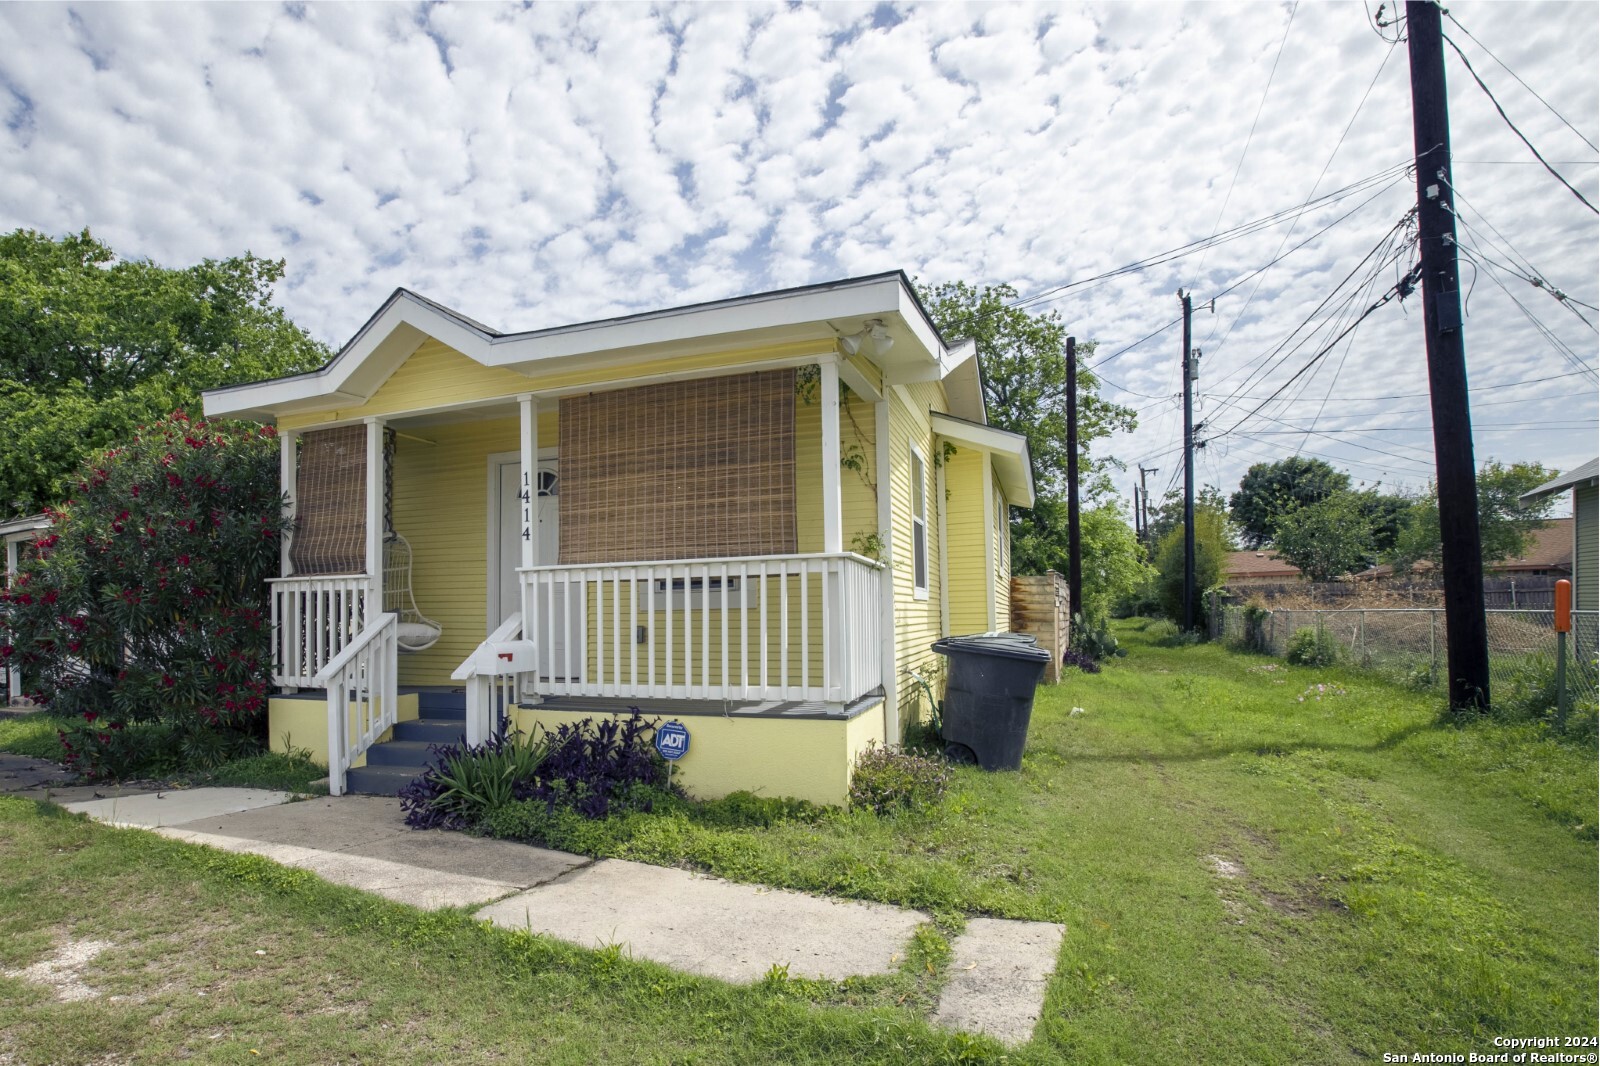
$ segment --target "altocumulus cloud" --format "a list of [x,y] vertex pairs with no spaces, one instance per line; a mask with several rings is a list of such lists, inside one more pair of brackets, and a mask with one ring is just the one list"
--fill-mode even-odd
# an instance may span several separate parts
[[[0,8],[1,224],[59,232],[89,226],[123,252],[174,264],[249,250],[290,261],[283,300],[298,321],[337,345],[395,285],[406,285],[502,328],[534,328],[897,267],[931,280],[1005,281],[1034,294],[1291,206],[1405,162],[1411,151],[1405,50],[1379,38],[1361,4],[841,5],[815,5],[6,5]],[[1470,367],[1479,392],[1479,453],[1569,466],[1593,453],[1594,387],[1586,376],[1517,385],[1575,369],[1559,346],[1593,366],[1596,334],[1548,297],[1501,270],[1468,267]],[[1425,403],[1348,399],[1424,388],[1417,311],[1393,306],[1375,315],[1254,430],[1312,425],[1333,436],[1235,436],[1207,447],[1201,473],[1227,488],[1247,463],[1300,448],[1334,456],[1364,479],[1418,484],[1428,473]],[[1202,418],[1224,427],[1301,365],[1315,342],[1269,374],[1261,361],[1402,215],[1414,193],[1402,175],[1347,221],[1229,293],[1196,328],[1206,354]],[[1452,57],[1450,71],[1459,183],[1486,251],[1495,228],[1520,257],[1585,304],[1598,304],[1595,218],[1535,164]],[[1361,202],[1353,198],[1281,227],[1148,271],[1072,290],[1047,303],[1106,355],[1171,320],[1181,285],[1205,301]],[[1594,141],[1598,38],[1591,4],[1458,4],[1452,13]],[[1112,449],[1132,460],[1175,442],[1176,330],[1106,366],[1108,395],[1141,408],[1141,430]],[[1598,197],[1595,153],[1470,41],[1457,37],[1523,130],[1592,201]],[[1577,419],[1569,434],[1498,427]],[[1548,338],[1499,287],[1502,282],[1550,332]]]

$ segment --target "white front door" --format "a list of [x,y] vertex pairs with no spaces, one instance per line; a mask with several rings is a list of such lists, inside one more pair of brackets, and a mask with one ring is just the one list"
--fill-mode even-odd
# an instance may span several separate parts
[[[493,624],[497,624],[519,607],[520,587],[517,570],[521,563],[523,538],[528,535],[538,536],[538,557],[542,565],[551,565],[557,560],[559,547],[559,467],[554,455],[539,459],[533,509],[536,531],[529,533],[523,523],[521,466],[518,459],[498,462],[498,490],[494,517],[498,531],[498,563],[490,590]],[[540,675],[544,677],[565,676],[564,653],[569,636],[563,604],[542,602],[533,605],[538,617]]]

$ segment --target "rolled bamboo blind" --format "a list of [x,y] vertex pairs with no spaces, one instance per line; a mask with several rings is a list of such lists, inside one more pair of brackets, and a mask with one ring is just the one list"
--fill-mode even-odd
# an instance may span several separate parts
[[365,572],[366,507],[366,426],[358,425],[331,429],[307,431],[301,435],[296,491],[295,525],[290,547],[291,561],[295,574],[356,574]]
[[559,419],[561,476],[559,562],[564,563],[616,562],[786,554],[797,551],[795,511],[795,373],[791,369],[702,380],[667,383],[561,399]]

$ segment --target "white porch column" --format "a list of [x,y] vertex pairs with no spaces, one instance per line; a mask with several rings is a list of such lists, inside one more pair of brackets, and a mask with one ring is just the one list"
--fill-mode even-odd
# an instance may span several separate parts
[[531,567],[541,564],[538,556],[539,540],[536,527],[538,400],[529,394],[518,396],[520,415],[521,517],[522,533],[521,567]]
[[371,623],[383,610],[383,556],[384,422],[378,418],[366,418],[365,423],[367,431],[366,448],[366,567],[369,584],[369,601],[364,612],[364,623]]
[[839,411],[840,392],[837,360],[831,356],[819,361],[820,378],[822,491],[823,551],[827,553],[842,552],[841,451]]
[[882,682],[885,695],[885,741],[889,744],[899,744],[902,730],[899,712],[898,679],[898,651],[895,630],[895,583],[889,401],[885,398],[874,403],[874,432],[875,444],[874,475],[877,488],[877,527],[881,539],[880,560],[885,566],[879,573],[880,603],[880,649]]
[[293,521],[297,511],[297,449],[299,434],[295,431],[284,431],[279,434],[280,466],[280,487],[286,499],[286,513],[290,521],[290,529],[280,541],[280,577],[287,577],[292,575],[291,544],[293,533]]
[[[5,538],[5,574],[4,587],[10,588],[14,581],[19,563],[20,538]],[[20,667],[9,667],[7,693],[12,700],[23,694],[21,690],[22,682]]]

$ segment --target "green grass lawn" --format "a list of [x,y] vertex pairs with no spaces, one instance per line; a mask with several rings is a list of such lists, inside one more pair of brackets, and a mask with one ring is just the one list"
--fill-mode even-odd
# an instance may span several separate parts
[[351,1048],[361,1061],[914,1062],[997,1059],[996,1045],[934,1032],[922,1021],[945,961],[941,939],[977,913],[1064,921],[1068,931],[1033,1044],[1008,1054],[1014,1063],[1331,1063],[1380,1060],[1385,1052],[1489,1052],[1494,1037],[1596,1035],[1596,753],[1592,743],[1553,742],[1532,726],[1438,726],[1436,700],[1355,673],[1295,667],[1213,646],[1161,648],[1125,628],[1129,657],[1040,693],[1023,772],[997,775],[965,768],[938,809],[881,819],[859,812],[759,829],[721,829],[680,817],[656,819],[621,847],[635,858],[709,869],[729,877],[927,907],[940,919],[899,975],[849,986],[780,981],[740,990],[598,952],[486,929],[457,914],[423,916],[264,863],[56,817],[15,801],[0,804],[0,971],[34,963],[64,936],[115,943],[87,971],[105,997],[57,1005],[34,986],[0,977],[0,1059],[75,1062],[122,1054],[138,1061],[326,1061]]

